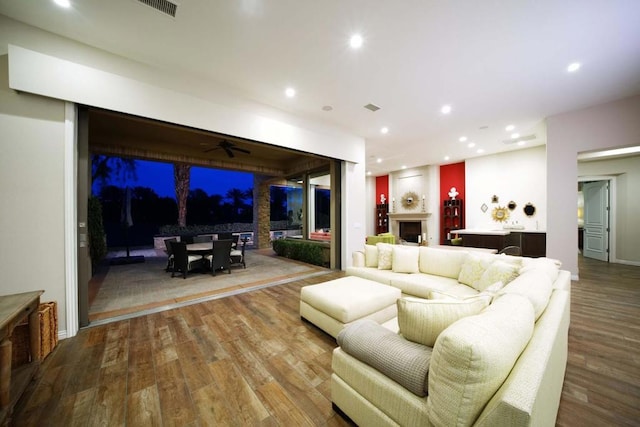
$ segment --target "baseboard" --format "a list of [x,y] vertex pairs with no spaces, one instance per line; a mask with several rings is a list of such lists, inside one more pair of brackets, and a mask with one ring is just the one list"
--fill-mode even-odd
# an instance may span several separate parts
[[640,261],[634,261],[617,259],[613,261],[612,262],[625,265],[638,266],[640,266]]

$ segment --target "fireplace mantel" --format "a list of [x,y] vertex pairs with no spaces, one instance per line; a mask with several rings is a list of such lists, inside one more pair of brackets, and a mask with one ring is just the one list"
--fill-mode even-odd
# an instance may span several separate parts
[[416,221],[425,220],[431,216],[431,213],[419,212],[408,212],[404,213],[388,213],[389,220],[404,221],[412,221],[410,220]]

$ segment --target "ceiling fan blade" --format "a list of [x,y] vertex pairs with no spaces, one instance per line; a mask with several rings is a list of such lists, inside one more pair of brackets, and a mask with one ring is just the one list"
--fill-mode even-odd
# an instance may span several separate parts
[[242,148],[236,147],[238,146],[234,146],[230,148],[232,149],[243,153],[250,154],[250,151]]
[[234,157],[234,153],[232,151],[229,147],[222,147],[229,157],[232,158]]

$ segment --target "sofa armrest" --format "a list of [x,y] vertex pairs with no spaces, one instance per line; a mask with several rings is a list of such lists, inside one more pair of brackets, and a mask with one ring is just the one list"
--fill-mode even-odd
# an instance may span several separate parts
[[352,266],[355,267],[364,267],[365,265],[365,256],[364,251],[354,251],[352,254]]

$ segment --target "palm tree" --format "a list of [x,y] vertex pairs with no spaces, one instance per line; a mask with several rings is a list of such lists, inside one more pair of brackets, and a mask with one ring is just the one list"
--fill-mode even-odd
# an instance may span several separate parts
[[178,208],[178,226],[182,227],[186,227],[187,201],[189,195],[190,181],[190,175],[191,165],[182,163],[174,163],[174,178],[176,197]]
[[114,179],[121,181],[125,181],[130,178],[135,181],[137,179],[136,168],[136,163],[134,159],[129,158],[113,157],[105,155],[98,155],[96,154],[91,156],[92,168],[92,182],[98,182],[102,186],[106,185],[110,181]]

